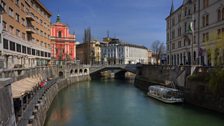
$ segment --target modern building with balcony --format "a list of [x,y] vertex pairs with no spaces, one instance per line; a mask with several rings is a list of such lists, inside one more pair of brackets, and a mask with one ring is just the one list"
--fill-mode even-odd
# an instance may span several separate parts
[[207,65],[212,66],[220,64],[224,64],[224,0],[183,0],[183,4],[179,8],[175,9],[174,8],[173,4],[172,4],[169,16],[166,18],[167,26],[167,54],[168,64],[175,65],[181,65],[179,64],[188,65]]
[[51,14],[44,6],[39,0],[1,0],[0,3],[5,12],[2,16],[2,25],[3,29],[2,34],[2,40],[1,44],[2,48],[0,48],[2,53],[1,54],[4,60],[4,68],[8,69],[18,67],[31,67],[45,65],[50,61],[51,55],[50,38],[49,40],[50,34],[50,20]]

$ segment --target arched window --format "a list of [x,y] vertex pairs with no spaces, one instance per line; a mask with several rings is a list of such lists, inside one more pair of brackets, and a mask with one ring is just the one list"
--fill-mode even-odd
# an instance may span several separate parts
[[60,30],[58,33],[58,37],[61,38],[62,36],[62,32]]

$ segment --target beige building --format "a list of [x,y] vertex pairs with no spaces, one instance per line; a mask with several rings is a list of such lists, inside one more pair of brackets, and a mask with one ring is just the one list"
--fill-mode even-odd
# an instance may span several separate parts
[[39,0],[0,0],[0,4],[4,9],[5,13],[3,13],[2,18],[1,27],[2,25],[3,30],[1,34],[1,39],[0,48],[2,53],[1,54],[4,59],[4,68],[23,67],[33,67],[39,65],[43,65],[47,64],[50,59],[50,55],[51,51],[50,46],[50,18],[51,14],[43,5]]
[[76,52],[77,60],[82,64],[100,64],[101,62],[101,46],[99,41],[94,40],[90,42],[91,43],[85,42],[86,43],[77,44],[76,48]]
[[178,8],[174,11],[174,6],[171,7],[170,14],[166,19],[167,23],[167,54],[168,64],[176,65],[183,64],[191,64],[195,65],[199,64],[204,65],[211,65],[213,66],[217,64],[224,63],[224,4],[224,0],[183,0],[183,4]]

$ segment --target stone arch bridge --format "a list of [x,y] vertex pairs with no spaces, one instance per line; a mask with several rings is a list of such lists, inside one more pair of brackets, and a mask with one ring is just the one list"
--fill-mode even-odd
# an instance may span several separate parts
[[91,66],[89,69],[89,73],[92,79],[93,78],[99,78],[101,76],[101,72],[111,70],[109,71],[113,71],[115,75],[115,78],[125,78],[125,74],[126,72],[130,72],[136,74],[137,74],[138,70],[138,66],[139,67],[142,65],[140,64],[117,64],[113,65],[99,65]]

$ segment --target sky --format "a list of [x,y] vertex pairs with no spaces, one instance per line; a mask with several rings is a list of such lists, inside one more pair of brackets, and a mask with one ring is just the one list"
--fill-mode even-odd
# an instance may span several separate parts
[[[158,40],[165,43],[166,37],[166,24],[165,19],[169,14],[171,6],[171,0],[40,0],[52,14],[51,21],[53,24],[56,20],[56,16],[59,14],[62,22],[68,25],[70,29],[70,33],[75,33],[77,38],[78,43],[83,41],[84,29],[90,27],[94,38],[100,40],[107,35],[107,31],[109,31],[111,37],[115,37],[120,39],[126,42],[145,46],[150,48],[153,41]],[[174,6],[176,10],[181,4],[182,0],[174,0]]]

